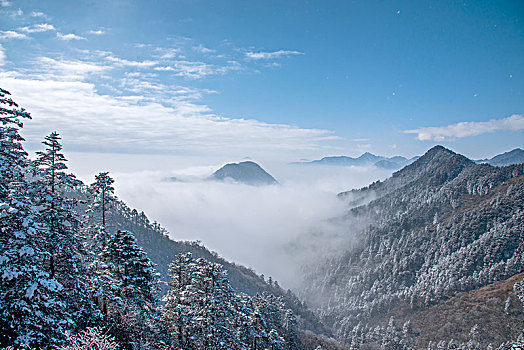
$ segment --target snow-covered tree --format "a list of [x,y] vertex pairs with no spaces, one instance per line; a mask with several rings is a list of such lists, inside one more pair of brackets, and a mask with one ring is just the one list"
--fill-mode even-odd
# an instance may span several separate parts
[[110,236],[110,232],[106,229],[106,215],[114,199],[114,189],[111,185],[115,182],[108,174],[108,172],[102,172],[95,176],[95,182],[88,187],[88,202],[84,217],[84,234],[85,244],[89,252],[89,257],[91,272],[91,292],[96,303],[106,317],[108,313],[108,301],[115,298],[116,292],[115,288],[116,284],[103,259],[102,254],[106,246]]
[[172,279],[170,283],[171,287],[164,299],[166,303],[162,310],[162,320],[170,333],[181,346],[189,348],[237,349],[241,348],[234,325],[235,321],[235,309],[231,306],[235,297],[226,275],[219,265],[208,262],[202,258],[194,259],[190,253],[180,254],[175,262],[170,266],[170,272]]
[[23,138],[19,135],[19,129],[23,127],[22,119],[30,119],[30,114],[20,107],[9,97],[10,93],[0,88],[0,263],[0,346],[25,344],[33,346],[59,342],[62,337],[61,332],[69,327],[70,321],[63,311],[64,305],[58,296],[62,287],[49,273],[48,269],[44,267],[43,263],[46,252],[41,249],[42,243],[32,205],[27,177],[29,162],[22,145]]
[[116,327],[123,338],[127,338],[135,344],[148,339],[153,333],[159,331],[155,328],[157,295],[157,274],[154,269],[154,265],[141,248],[137,245],[136,240],[130,232],[120,230],[110,235],[106,245],[100,256],[103,268],[112,282],[112,296],[109,307],[109,316],[117,323]]
[[118,350],[119,346],[114,337],[109,334],[99,327],[91,327],[81,331],[75,335],[66,335],[66,344],[68,345],[58,347],[57,350]]
[[37,152],[37,157],[33,164],[33,180],[31,193],[38,209],[39,232],[43,239],[43,249],[48,257],[46,265],[50,276],[55,277],[64,288],[61,290],[62,300],[67,304],[66,308],[75,324],[77,329],[82,329],[93,322],[98,316],[89,294],[89,281],[86,263],[86,253],[79,236],[80,221],[76,212],[77,200],[68,194],[81,183],[73,175],[65,173],[67,169],[65,156],[61,152],[62,148],[59,133],[53,132],[42,142],[46,146],[45,150]]

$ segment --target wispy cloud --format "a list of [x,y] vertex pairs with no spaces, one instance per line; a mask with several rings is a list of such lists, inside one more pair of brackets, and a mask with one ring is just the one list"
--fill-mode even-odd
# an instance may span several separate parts
[[90,30],[89,29],[88,34],[95,35],[100,35],[105,34],[105,31],[100,29],[96,30]]
[[63,34],[59,32],[57,32],[57,38],[64,41],[77,40],[87,40],[86,38],[72,33],[67,34]]
[[210,75],[224,74],[230,71],[241,70],[242,68],[238,62],[234,61],[229,61],[227,65],[217,65],[196,61],[181,60],[170,63],[171,65],[155,67],[155,70],[173,72],[174,75],[192,79],[200,79]]
[[492,119],[486,122],[462,122],[440,127],[423,127],[411,130],[405,130],[404,133],[409,134],[417,134],[417,139],[423,141],[427,140],[442,141],[479,135],[492,132],[499,130],[510,130],[515,131],[524,129],[524,116],[516,114],[509,117],[501,119]]
[[357,142],[367,142],[371,140],[367,138],[355,138],[357,139],[352,139],[352,141]]
[[[5,87],[12,92],[23,106],[32,112],[34,120],[23,129],[27,139],[39,140],[49,132],[50,126],[60,131],[70,146],[79,150],[92,150],[120,152],[201,152],[208,153],[212,150],[217,153],[224,152],[234,153],[257,152],[274,152],[319,149],[321,143],[335,137],[331,131],[316,129],[306,129],[284,124],[270,124],[251,119],[235,119],[214,115],[208,106],[180,100],[169,107],[161,103],[144,101],[140,99],[126,99],[98,93],[96,87],[92,84],[80,81],[36,80],[21,74],[17,76],[4,72],[0,72],[0,79]],[[74,64],[65,67],[73,69]],[[87,70],[99,68],[86,67]]]
[[14,31],[8,31],[10,30],[6,31],[0,31],[0,40],[19,39],[28,39],[29,37],[25,34]]
[[148,60],[144,61],[133,61],[109,55],[109,56],[105,57],[106,60],[120,66],[135,67],[140,68],[151,67],[156,65],[160,62]]
[[0,0],[0,7],[7,7],[11,6],[11,2],[10,2],[6,0]]
[[210,49],[206,47],[201,44],[197,45],[199,46],[193,46],[193,50],[203,53],[211,53],[216,51],[212,49]]
[[54,26],[50,24],[44,23],[43,24],[39,24],[29,27],[29,26],[18,28],[18,30],[19,30],[26,33],[36,33],[56,30]]
[[91,75],[101,73],[110,69],[112,67],[102,65],[98,63],[75,60],[60,60],[47,57],[41,57],[37,58],[31,71],[21,71],[21,74],[26,75],[35,79],[44,80],[52,79],[51,80],[69,81],[82,80]]
[[297,51],[285,50],[278,50],[280,51],[266,52],[261,51],[257,52],[252,52],[250,51],[246,52],[246,56],[251,59],[259,60],[260,59],[273,59],[278,58],[282,56],[299,55],[305,55],[305,53]]
[[47,16],[42,12],[36,11],[32,11],[30,15],[32,17],[41,17],[46,18]]
[[180,49],[176,48],[166,48],[158,47],[154,49],[154,51],[159,53],[160,54],[156,55],[158,58],[163,59],[172,59],[179,55],[181,51]]

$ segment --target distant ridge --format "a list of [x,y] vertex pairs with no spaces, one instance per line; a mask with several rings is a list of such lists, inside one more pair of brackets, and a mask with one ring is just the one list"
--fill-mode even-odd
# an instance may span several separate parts
[[251,161],[246,161],[238,163],[231,163],[227,164],[212,174],[207,180],[223,181],[230,179],[237,182],[255,186],[279,184],[278,183],[275,178],[268,173],[256,163]]
[[478,160],[475,162],[480,163],[485,163],[489,164],[493,166],[505,166],[524,163],[524,150],[520,149],[521,148],[516,148],[511,151],[500,154],[490,159]]
[[394,170],[400,169],[418,159],[418,156],[410,159],[401,156],[387,157],[375,155],[369,152],[367,152],[358,157],[340,156],[332,156],[324,157],[319,160],[315,160],[307,162],[296,162],[292,164],[305,165],[319,165],[342,166],[375,166],[379,168]]

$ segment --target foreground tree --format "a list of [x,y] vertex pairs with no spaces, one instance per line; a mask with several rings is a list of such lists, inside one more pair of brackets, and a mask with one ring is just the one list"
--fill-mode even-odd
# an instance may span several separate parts
[[65,156],[61,153],[62,147],[58,133],[54,132],[44,139],[45,150],[37,152],[37,157],[33,164],[34,181],[31,192],[38,210],[39,232],[42,238],[42,249],[45,253],[45,266],[47,266],[49,275],[57,280],[64,287],[61,291],[61,298],[66,305],[65,309],[69,314],[74,323],[73,329],[77,330],[82,329],[91,324],[99,318],[99,314],[89,295],[89,279],[85,277],[88,273],[85,260],[86,253],[79,238],[80,221],[75,211],[78,201],[73,197],[69,195],[80,183],[74,175],[65,173],[67,169]]
[[294,326],[294,317],[291,312],[285,309],[281,300],[266,294],[252,298],[244,294],[236,295],[229,283],[227,275],[220,265],[209,262],[202,258],[194,259],[190,253],[180,254],[170,266],[170,274],[172,278],[170,282],[170,289],[164,299],[165,303],[161,311],[161,320],[179,346],[186,349],[296,349],[296,330]]
[[105,275],[108,275],[113,284],[111,287],[112,297],[109,302],[108,316],[111,318],[120,339],[136,347],[144,348],[149,343],[153,342],[154,335],[161,332],[156,325],[157,287],[158,281],[154,265],[138,245],[134,236],[129,232],[120,230],[110,235],[106,246],[100,256]]
[[30,197],[29,185],[26,177],[29,167],[29,161],[22,145],[23,138],[19,135],[19,129],[23,127],[22,119],[30,119],[30,114],[20,107],[9,97],[10,93],[0,88],[0,244],[0,346],[23,344],[35,346],[61,342],[62,331],[68,329],[71,321],[63,312],[63,305],[58,295],[62,287],[43,265],[46,253],[41,249],[42,244]]

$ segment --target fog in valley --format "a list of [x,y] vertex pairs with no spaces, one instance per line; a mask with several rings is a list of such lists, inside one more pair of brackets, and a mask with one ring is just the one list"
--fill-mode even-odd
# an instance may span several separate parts
[[191,166],[175,170],[149,171],[114,171],[116,194],[130,206],[146,213],[151,220],[156,220],[169,231],[172,239],[198,241],[227,259],[252,268],[258,273],[277,280],[283,287],[292,288],[300,283],[299,268],[338,248],[353,244],[356,238],[350,233],[350,227],[332,219],[341,216],[348,207],[335,196],[341,191],[363,187],[374,181],[386,178],[392,171],[370,167],[346,167],[311,165],[297,165],[282,163],[259,163],[262,167],[279,181],[279,185],[253,186],[232,182],[205,181],[205,179],[224,164],[204,166]]

